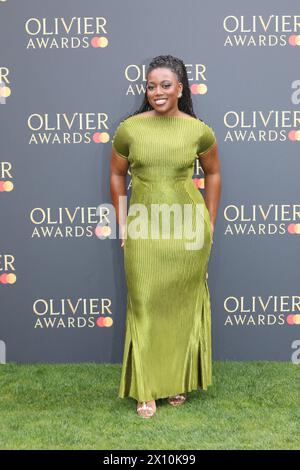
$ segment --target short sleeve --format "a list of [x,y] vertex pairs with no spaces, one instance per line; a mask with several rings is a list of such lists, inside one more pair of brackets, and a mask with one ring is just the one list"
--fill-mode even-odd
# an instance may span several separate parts
[[197,155],[199,156],[209,150],[216,141],[216,137],[214,132],[212,128],[205,123],[201,123],[203,124],[202,133],[199,139],[197,151]]
[[112,146],[114,150],[118,153],[118,155],[124,158],[128,159],[129,151],[129,146],[128,133],[125,125],[125,121],[122,121],[118,126],[116,129],[112,139]]

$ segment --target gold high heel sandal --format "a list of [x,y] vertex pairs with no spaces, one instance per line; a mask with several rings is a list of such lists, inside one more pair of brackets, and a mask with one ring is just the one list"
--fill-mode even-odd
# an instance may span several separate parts
[[184,394],[178,394],[174,396],[168,397],[168,403],[172,405],[173,406],[177,406],[181,405],[186,401],[187,397],[186,393],[182,393]]
[[138,402],[137,405],[137,411],[138,415],[144,418],[148,418],[153,417],[156,411],[156,405],[153,407],[147,404],[149,402],[144,401],[142,402]]

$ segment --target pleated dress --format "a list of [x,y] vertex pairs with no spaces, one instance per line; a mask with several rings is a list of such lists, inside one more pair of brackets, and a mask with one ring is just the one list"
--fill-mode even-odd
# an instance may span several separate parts
[[[127,288],[126,329],[119,393],[120,398],[131,397],[140,401],[149,401],[199,389],[207,389],[212,383],[211,311],[210,294],[207,282],[207,269],[212,246],[212,235],[209,213],[202,195],[193,182],[194,164],[197,156],[205,153],[216,141],[214,131],[204,122],[192,117],[144,115],[140,113],[123,120],[116,129],[112,141],[113,149],[130,163],[132,181],[131,196],[127,206],[124,248],[124,265]],[[150,210],[163,204],[184,208],[186,204],[193,209],[184,220],[189,222],[191,227],[195,228],[196,206],[202,210],[201,226],[202,234],[201,248],[187,250],[187,243],[191,243],[191,234],[181,230],[181,239],[174,224],[179,222],[170,210],[170,222],[166,232],[161,216],[155,218]]]

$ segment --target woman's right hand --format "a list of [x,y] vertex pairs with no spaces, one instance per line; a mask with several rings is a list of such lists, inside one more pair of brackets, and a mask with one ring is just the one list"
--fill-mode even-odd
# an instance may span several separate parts
[[121,247],[124,248],[125,238],[125,225],[124,225],[120,227],[120,235]]

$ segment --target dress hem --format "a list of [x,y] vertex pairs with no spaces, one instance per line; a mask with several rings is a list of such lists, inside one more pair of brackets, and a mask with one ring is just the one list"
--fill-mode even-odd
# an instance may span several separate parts
[[148,398],[144,400],[138,398],[132,394],[124,395],[118,395],[118,398],[124,399],[127,398],[132,398],[140,402],[145,401],[150,401],[154,400],[165,399],[171,396],[174,396],[178,394],[188,393],[194,391],[207,391],[208,387],[212,386],[212,383],[208,383],[206,387],[193,387],[186,390],[186,389],[182,391],[168,394],[163,396],[159,396]]

